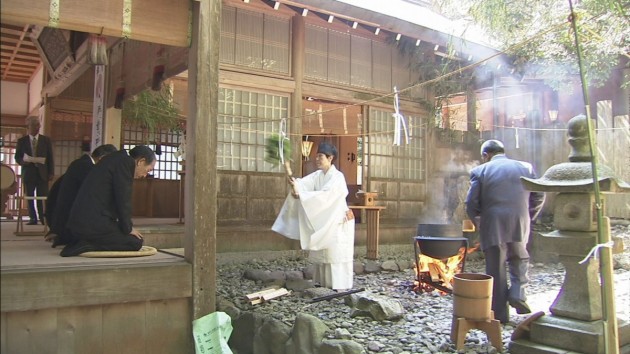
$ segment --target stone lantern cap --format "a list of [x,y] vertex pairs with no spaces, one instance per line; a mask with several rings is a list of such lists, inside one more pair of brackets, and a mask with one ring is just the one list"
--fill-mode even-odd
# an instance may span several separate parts
[[[571,152],[569,156],[569,162],[557,164],[550,167],[541,178],[533,179],[521,177],[521,180],[525,188],[532,191],[551,192],[592,192],[593,186],[593,177],[590,150],[588,143],[589,138],[587,117],[583,115],[579,115],[568,121],[567,128],[568,142],[571,147]],[[630,193],[630,185],[616,176],[613,170],[604,165],[598,164],[597,178],[599,182],[600,191],[603,193]]]
[[[532,191],[553,192],[591,192],[593,187],[592,166],[590,162],[569,162],[557,164],[549,168],[541,178],[535,179],[520,177],[525,188]],[[598,172],[597,174],[601,193],[630,193],[630,185],[616,176],[613,170],[604,165],[598,165]]]

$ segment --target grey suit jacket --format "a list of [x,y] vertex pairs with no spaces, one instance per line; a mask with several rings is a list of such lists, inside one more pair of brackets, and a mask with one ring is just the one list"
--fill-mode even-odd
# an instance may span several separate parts
[[504,243],[513,242],[527,242],[529,237],[531,220],[536,218],[542,207],[544,200],[544,193],[526,191],[521,182],[520,177],[536,178],[532,165],[526,162],[509,159],[504,155],[496,155],[488,162],[473,169],[470,174],[471,185],[466,200],[466,211],[472,221],[479,216],[481,222],[477,226],[479,230],[482,250]]

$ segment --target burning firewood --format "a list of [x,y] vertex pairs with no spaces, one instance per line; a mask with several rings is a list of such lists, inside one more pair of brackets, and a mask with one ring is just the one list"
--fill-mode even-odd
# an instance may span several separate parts
[[259,304],[281,296],[286,295],[291,293],[287,289],[283,288],[269,288],[253,293],[249,294],[245,296],[252,305]]
[[429,272],[430,276],[432,281],[435,282],[441,281],[440,272],[441,274],[440,267],[437,263],[430,263],[428,264]]

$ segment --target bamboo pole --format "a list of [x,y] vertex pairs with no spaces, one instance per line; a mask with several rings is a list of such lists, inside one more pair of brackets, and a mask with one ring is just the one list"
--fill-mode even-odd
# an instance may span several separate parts
[[[586,113],[593,181],[593,186],[597,219],[597,239],[600,246],[610,242],[610,233],[607,229],[604,233],[604,227],[610,225],[604,221],[603,212],[603,200],[600,194],[599,182],[597,172],[598,158],[594,134],[590,112],[590,107],[589,98],[578,31],[576,18],[577,14],[574,12],[572,1],[568,0],[571,13],[570,17],[573,30],[578,62]],[[619,354],[618,330],[615,307],[612,261],[612,249],[609,247],[598,247],[600,258],[601,293],[602,299],[603,330],[605,347],[605,352],[611,354]]]

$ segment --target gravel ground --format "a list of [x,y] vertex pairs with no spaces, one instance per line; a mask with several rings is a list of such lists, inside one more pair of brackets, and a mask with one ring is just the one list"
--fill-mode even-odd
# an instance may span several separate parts
[[[392,354],[423,353],[457,353],[454,344],[449,340],[452,314],[452,295],[441,295],[436,291],[428,293],[418,293],[412,289],[412,283],[415,279],[414,269],[398,271],[355,275],[355,289],[365,288],[367,292],[383,295],[397,299],[403,306],[406,312],[402,320],[379,322],[363,317],[350,317],[350,309],[341,298],[309,304],[309,299],[294,293],[280,297],[263,304],[251,306],[242,299],[244,295],[263,289],[266,285],[243,279],[243,273],[248,269],[278,270],[282,271],[303,270],[309,266],[304,252],[293,251],[280,254],[259,254],[219,255],[217,277],[219,298],[231,301],[244,311],[252,311],[271,316],[292,325],[297,313],[306,313],[316,316],[326,323],[331,330],[330,339],[335,337],[335,329],[346,329],[351,335],[351,339],[363,345],[368,354],[374,352]],[[530,264],[530,283],[528,287],[528,302],[533,312],[543,311],[549,315],[549,308],[558,293],[564,278],[564,270],[561,264],[537,264]],[[615,255],[615,268],[614,272],[616,308],[619,319],[630,321],[630,225],[622,224],[613,227],[613,234],[622,238],[625,246],[622,254]],[[465,347],[460,353],[495,353],[496,349],[492,347],[483,332],[473,329],[467,336]],[[380,261],[391,260],[412,262],[415,255],[412,245],[380,247]],[[530,315],[518,315],[511,309],[510,322],[502,327],[505,352],[509,353],[508,349],[510,337],[516,326]],[[483,260],[473,254],[466,262],[466,272],[484,272]],[[356,248],[356,260],[364,261],[365,248]]]

